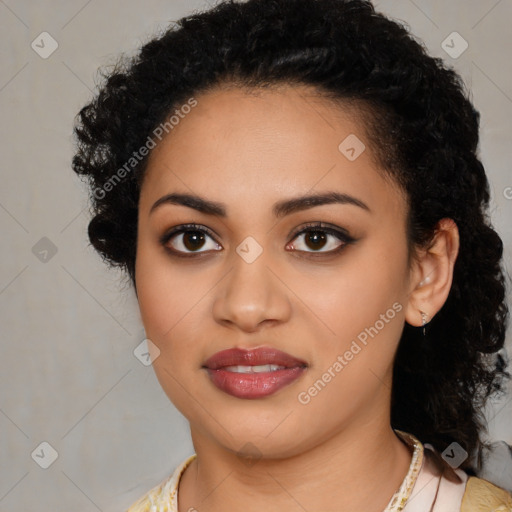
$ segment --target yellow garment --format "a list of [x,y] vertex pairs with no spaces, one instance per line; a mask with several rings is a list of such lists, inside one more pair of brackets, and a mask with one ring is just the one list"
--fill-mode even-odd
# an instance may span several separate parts
[[468,479],[465,492],[462,501],[461,512],[512,512],[512,495],[505,490],[483,479],[473,476]]

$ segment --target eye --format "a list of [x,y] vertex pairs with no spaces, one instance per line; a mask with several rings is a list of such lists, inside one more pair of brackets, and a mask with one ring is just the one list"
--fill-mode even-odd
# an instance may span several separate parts
[[[327,253],[336,253],[342,250],[348,244],[352,243],[355,239],[349,236],[345,231],[340,228],[334,228],[326,226],[320,222],[309,224],[299,232],[295,234],[294,238],[291,243],[291,247],[299,252],[318,253],[322,254]],[[293,241],[298,239],[303,236],[303,241],[297,243]]]
[[[214,237],[210,230],[196,224],[189,224],[177,227],[166,233],[161,237],[160,242],[166,249],[174,255],[186,257],[192,256],[196,253],[203,253],[212,250],[222,250],[221,246],[214,240]],[[211,240],[208,247],[208,239]]]
[[[294,234],[292,241],[286,247],[299,252],[303,252],[321,255],[338,253],[347,245],[355,241],[343,228],[335,228],[327,226],[320,222],[308,224],[299,231]],[[221,246],[215,241],[215,236],[208,228],[195,224],[189,224],[176,227],[163,235],[160,240],[165,249],[174,256],[183,257],[194,257],[198,254],[222,250]],[[304,237],[304,241],[298,243],[293,241]]]

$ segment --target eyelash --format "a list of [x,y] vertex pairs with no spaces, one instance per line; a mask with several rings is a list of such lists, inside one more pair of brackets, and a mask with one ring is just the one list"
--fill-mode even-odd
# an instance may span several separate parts
[[[310,232],[321,232],[335,237],[343,243],[337,248],[327,251],[304,251],[300,250],[296,252],[304,253],[314,258],[325,256],[331,256],[339,253],[348,245],[356,241],[356,239],[350,236],[343,229],[330,227],[324,223],[320,222],[313,222],[299,228],[292,236],[292,241],[296,239],[299,235]],[[171,255],[182,258],[196,258],[203,254],[206,254],[210,251],[190,252],[186,253],[172,249],[166,244],[176,235],[189,232],[197,232],[206,234],[218,244],[212,231],[205,227],[197,224],[186,224],[173,228],[167,232],[160,238],[160,242]]]

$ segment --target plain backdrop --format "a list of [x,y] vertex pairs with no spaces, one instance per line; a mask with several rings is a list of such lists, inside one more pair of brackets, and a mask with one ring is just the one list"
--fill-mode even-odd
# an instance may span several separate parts
[[[1,155],[0,219],[1,240],[0,301],[1,356],[0,361],[0,512],[55,511],[121,511],[164,478],[193,450],[186,420],[178,413],[159,386],[151,366],[144,366],[133,352],[145,337],[133,292],[120,274],[108,269],[90,247],[86,235],[88,216],[86,188],[72,173],[70,162],[73,152],[73,117],[94,93],[98,67],[112,62],[121,51],[130,54],[171,22],[195,10],[209,7],[204,0],[149,0],[134,2],[115,0],[0,0],[0,133]],[[512,70],[510,65],[512,4],[509,0],[383,0],[374,2],[379,10],[408,24],[415,35],[425,42],[431,54],[442,58],[461,73],[481,114],[481,155],[492,185],[492,221],[505,242],[506,266],[510,270],[512,239],[512,176],[510,172],[512,139]],[[510,393],[489,406],[489,439],[512,443],[512,397]],[[469,44],[460,57],[448,54],[442,43],[450,37],[451,54]],[[511,354],[510,334],[506,343]]]

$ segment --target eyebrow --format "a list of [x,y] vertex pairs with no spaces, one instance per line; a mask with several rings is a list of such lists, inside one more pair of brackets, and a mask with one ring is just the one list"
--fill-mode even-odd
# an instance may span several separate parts
[[[276,218],[281,218],[295,212],[305,210],[317,206],[331,204],[345,204],[357,206],[371,213],[371,211],[367,204],[361,200],[345,193],[332,191],[328,192],[306,195],[280,201],[273,205],[272,212]],[[149,214],[153,213],[156,209],[165,204],[173,204],[185,206],[196,210],[205,214],[224,218],[227,217],[227,211],[224,204],[208,200],[196,195],[180,193],[172,193],[159,198],[151,207]]]

